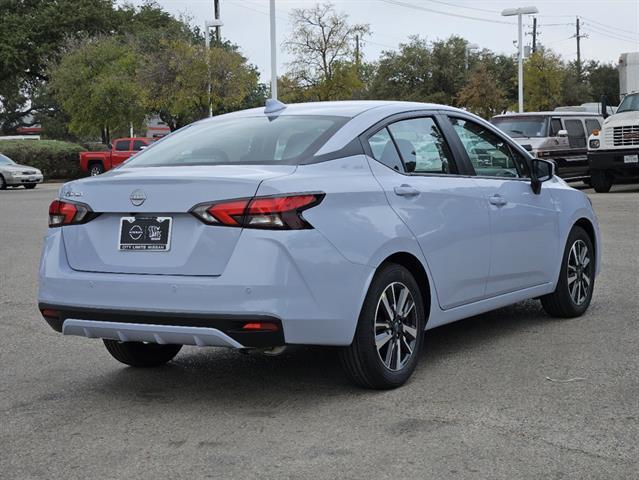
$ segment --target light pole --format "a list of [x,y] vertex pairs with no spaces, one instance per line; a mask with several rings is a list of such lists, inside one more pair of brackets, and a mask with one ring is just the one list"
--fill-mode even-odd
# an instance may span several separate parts
[[465,48],[465,70],[467,71],[469,67],[469,57],[471,53],[472,52],[477,50],[480,48],[479,45],[472,43],[468,43]]
[[522,16],[526,15],[539,13],[537,7],[533,6],[526,7],[507,9],[503,10],[501,14],[503,16],[518,16],[518,95],[519,113],[522,113],[524,109],[523,100],[523,33]]
[[209,117],[213,117],[213,110],[211,94],[212,92],[211,77],[210,54],[210,36],[211,28],[216,28],[216,37],[218,41],[220,40],[219,35],[219,28],[223,26],[223,22],[216,18],[214,21],[205,21],[205,50],[207,66],[207,73],[208,83],[207,87],[208,97]]

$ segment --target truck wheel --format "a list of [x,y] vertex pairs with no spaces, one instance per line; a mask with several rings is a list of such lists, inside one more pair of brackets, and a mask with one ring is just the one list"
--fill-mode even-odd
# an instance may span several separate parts
[[108,351],[114,358],[122,363],[135,367],[153,367],[165,364],[173,359],[181,349],[182,345],[161,345],[152,343],[132,342],[120,342],[115,340],[103,339],[105,346]]
[[95,162],[90,164],[89,171],[90,176],[96,176],[101,174],[105,171],[103,166],[101,162]]
[[593,171],[591,175],[591,182],[594,189],[597,193],[605,193],[609,192],[614,182],[613,176],[606,171]]

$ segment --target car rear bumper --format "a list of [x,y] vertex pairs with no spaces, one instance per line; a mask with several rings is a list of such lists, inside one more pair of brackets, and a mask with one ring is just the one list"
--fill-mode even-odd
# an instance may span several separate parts
[[[227,315],[134,311],[95,309],[40,303],[39,308],[48,324],[55,330],[66,335],[76,335],[91,338],[105,338],[123,341],[140,341],[164,344],[174,343],[201,346],[214,346],[238,348],[279,346],[285,344],[281,321],[277,318],[264,315]],[[246,325],[261,325],[262,329],[245,330]]]
[[374,273],[374,267],[348,262],[316,229],[290,232],[244,230],[222,275],[209,276],[118,274],[76,271],[70,267],[66,257],[62,228],[48,230],[45,240],[39,275],[39,304],[63,312],[56,321],[50,323],[55,330],[64,331],[64,322],[69,319],[116,323],[216,329],[244,346],[268,346],[236,333],[242,322],[254,319],[267,319],[280,325],[282,338],[268,337],[268,344],[348,345],[352,340],[365,294]]
[[639,155],[639,148],[633,149],[616,150],[594,151],[588,151],[589,166],[591,171],[600,170],[611,171],[622,176],[635,176],[639,177],[639,163],[627,163],[625,160],[626,156]]

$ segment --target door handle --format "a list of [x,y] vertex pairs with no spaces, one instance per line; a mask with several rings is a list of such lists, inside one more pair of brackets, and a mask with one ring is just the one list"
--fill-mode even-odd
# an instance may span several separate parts
[[489,197],[489,201],[492,205],[499,206],[503,206],[507,204],[507,200],[500,195],[498,194],[492,195],[494,196]]
[[399,196],[409,197],[416,196],[420,194],[419,190],[411,186],[406,184],[402,184],[402,185],[394,187],[394,193]]

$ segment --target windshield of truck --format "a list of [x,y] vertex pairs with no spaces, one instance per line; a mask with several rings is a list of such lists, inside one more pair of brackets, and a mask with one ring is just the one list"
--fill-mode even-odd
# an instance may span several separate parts
[[634,94],[632,95],[627,95],[623,100],[618,108],[616,113],[620,113],[632,111],[639,111],[639,94]]
[[296,164],[316,152],[328,138],[349,119],[344,117],[324,116],[289,116],[283,115],[276,118],[270,118],[266,116],[242,118],[234,117],[196,123],[165,138],[139,153],[125,164],[124,168],[137,167],[238,164]]
[[513,138],[520,138],[543,137],[548,136],[548,117],[538,116],[540,117],[530,116],[521,117],[511,116],[504,117],[497,117],[492,119],[491,123]]
[[16,163],[12,161],[12,160],[5,156],[1,154],[0,155],[0,165],[13,165]]

